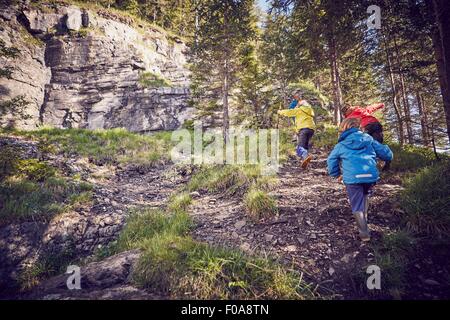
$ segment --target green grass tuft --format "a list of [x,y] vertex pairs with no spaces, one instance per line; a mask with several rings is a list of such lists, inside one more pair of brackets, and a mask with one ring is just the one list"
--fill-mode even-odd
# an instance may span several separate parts
[[[239,251],[215,247],[194,240],[187,234],[193,225],[190,218],[185,212],[179,211],[167,213],[157,210],[134,211],[116,243],[114,250],[116,252],[138,248],[142,250],[142,255],[133,273],[133,281],[141,287],[168,294],[175,298],[216,299],[245,299],[268,298],[301,299],[315,297],[309,285],[302,281],[301,275],[294,271],[288,270],[270,258],[249,256]],[[170,203],[187,203],[185,195],[179,197],[184,201],[174,200]]]
[[171,82],[160,75],[157,74],[152,72],[147,71],[140,74],[139,82],[143,87],[148,88],[171,87],[172,86]]
[[150,136],[132,133],[124,129],[95,130],[79,129],[69,129],[44,128],[34,131],[14,131],[10,133],[24,136],[30,138],[38,139],[39,145],[43,150],[55,152],[57,150],[67,155],[73,155],[86,157],[99,164],[128,164],[142,166],[152,166],[169,161],[169,149],[171,145],[171,132],[160,132]]
[[265,191],[257,189],[252,188],[246,195],[244,199],[244,205],[245,209],[249,215],[253,220],[258,220],[262,218],[270,217],[274,216],[278,214],[278,208],[275,200]]
[[424,168],[415,175],[407,180],[405,184],[405,188],[401,195],[401,205],[405,212],[404,221],[409,229],[416,232],[421,232],[429,234],[439,233],[443,234],[450,231],[450,180],[447,173],[450,172],[450,161],[446,161]]

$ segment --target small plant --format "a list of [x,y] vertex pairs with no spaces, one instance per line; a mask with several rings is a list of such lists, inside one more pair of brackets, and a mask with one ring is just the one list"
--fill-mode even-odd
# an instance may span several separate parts
[[140,74],[139,83],[144,87],[149,88],[170,87],[172,86],[171,82],[160,75],[149,71]]
[[272,217],[278,213],[278,208],[275,200],[269,195],[264,191],[252,188],[244,197],[244,205],[247,212],[252,219],[257,220],[268,217]]
[[24,176],[24,178],[31,181],[42,182],[46,180],[51,177],[55,176],[56,173],[56,169],[44,162],[40,161],[36,159],[25,159],[19,161],[18,166],[18,173]]
[[17,171],[19,167],[19,152],[16,147],[8,146],[4,146],[0,152],[0,182],[9,176],[14,175]]
[[41,252],[36,262],[31,266],[26,267],[19,275],[18,280],[21,290],[27,290],[32,288],[38,284],[43,279],[65,272],[67,267],[76,260],[76,254],[75,247],[72,240],[70,239],[66,242],[67,244],[62,248],[48,248]]
[[183,212],[187,210],[188,206],[191,204],[192,200],[191,196],[186,193],[182,193],[180,194],[175,195],[170,199],[168,207],[171,212],[175,212],[175,213],[179,212]]

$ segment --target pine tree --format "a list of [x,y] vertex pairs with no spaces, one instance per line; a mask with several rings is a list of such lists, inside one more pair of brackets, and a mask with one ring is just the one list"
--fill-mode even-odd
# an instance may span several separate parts
[[192,55],[193,87],[194,99],[198,109],[209,112],[222,108],[222,129],[225,142],[227,138],[230,121],[229,111],[230,96],[235,87],[239,71],[243,68],[241,56],[243,48],[255,37],[254,27],[254,20],[252,13],[254,1],[248,0],[232,0],[222,1],[217,0],[199,2],[196,9],[199,19],[193,42],[191,43]]

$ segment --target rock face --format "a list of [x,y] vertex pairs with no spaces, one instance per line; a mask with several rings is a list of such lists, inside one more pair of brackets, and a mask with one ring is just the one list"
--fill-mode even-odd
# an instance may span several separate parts
[[[18,119],[12,115],[0,115],[0,125],[5,126],[14,120],[14,126],[31,129],[41,124],[69,128],[105,128],[124,127],[132,131],[143,133],[156,130],[172,130],[180,127],[185,120],[192,117],[194,109],[189,107],[189,73],[186,67],[186,45],[176,38],[171,38],[161,31],[149,28],[133,27],[121,21],[110,13],[85,11],[72,6],[41,11],[24,7],[6,7],[0,19],[5,26],[0,29],[0,37],[7,46],[17,47],[21,53],[19,58],[13,59],[0,58],[2,63],[14,70],[12,79],[0,79],[1,100],[7,100],[23,94],[30,103],[26,111],[29,119]],[[164,79],[164,84],[142,80],[153,77]]]

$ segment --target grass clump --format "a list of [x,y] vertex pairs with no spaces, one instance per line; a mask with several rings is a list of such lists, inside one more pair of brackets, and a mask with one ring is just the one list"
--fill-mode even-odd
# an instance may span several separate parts
[[25,268],[19,273],[18,282],[19,288],[22,290],[28,290],[36,286],[42,280],[58,274],[64,273],[69,265],[76,261],[76,251],[73,242],[69,240],[64,248],[48,248],[41,252],[37,261],[32,265]]
[[259,166],[253,165],[226,165],[222,166],[202,167],[191,179],[186,187],[187,191],[198,191],[200,190],[210,192],[222,192],[227,195],[241,195],[248,191],[248,190],[252,185],[256,185],[262,189],[269,189],[274,182],[272,177],[266,176],[262,176]]
[[244,205],[245,209],[251,218],[255,220],[258,220],[262,218],[270,217],[274,216],[278,214],[278,208],[275,200],[265,191],[253,188],[244,196]]
[[384,294],[394,298],[399,299],[405,291],[405,287],[408,282],[407,280],[409,265],[413,261],[411,257],[414,253],[417,241],[412,234],[406,231],[401,230],[393,233],[384,235],[380,243],[374,247],[375,263],[382,270],[381,274],[382,288],[382,294]]
[[171,82],[160,75],[149,71],[140,73],[139,82],[143,87],[148,88],[170,87],[172,86]]
[[88,203],[92,200],[92,186],[82,181],[74,181],[60,176],[55,168],[43,161],[36,159],[21,159],[20,153],[17,148],[7,146],[0,150],[0,226],[13,222],[34,221],[47,221],[55,215]]
[[192,203],[192,199],[190,195],[187,193],[182,193],[180,194],[174,195],[169,202],[168,208],[171,212],[175,212],[175,213],[179,212],[183,212],[187,210],[188,206]]
[[52,177],[40,182],[32,181],[14,177],[5,181],[0,184],[0,225],[4,225],[12,222],[37,221],[47,222],[54,216],[90,202],[92,198],[92,188],[89,184],[78,182],[73,182],[61,177]]
[[143,248],[143,241],[154,238],[158,235],[166,234],[173,234],[181,236],[187,234],[191,226],[191,222],[187,214],[181,212],[175,215],[168,215],[159,210],[150,209],[146,209],[141,211],[134,211],[130,216],[124,229],[121,233],[116,244],[116,252],[124,251],[137,248]]
[[445,161],[440,163],[427,167],[418,172],[415,176],[411,177],[406,181],[404,190],[401,195],[401,205],[405,212],[404,221],[408,229],[417,232],[431,234],[438,233],[442,234],[450,231],[450,180],[447,173],[450,172],[450,161]]
[[160,132],[151,136],[135,134],[123,129],[96,130],[78,129],[69,129],[44,128],[34,131],[15,131],[11,133],[25,136],[29,138],[34,138],[39,140],[42,146],[56,146],[59,151],[69,155],[75,155],[89,158],[94,162],[98,164],[129,164],[143,166],[152,166],[169,160],[168,151],[171,144],[171,137],[170,132]]
[[299,274],[293,271],[289,271],[269,258],[263,257],[252,257],[238,251],[210,246],[193,240],[188,234],[192,224],[188,215],[184,212],[166,213],[156,210],[145,210],[133,214],[121,234],[116,245],[116,250],[120,251],[138,248],[144,251],[133,273],[133,279],[140,286],[168,294],[175,298],[216,299],[280,298],[293,299],[300,299],[314,297],[310,287],[303,282]]

